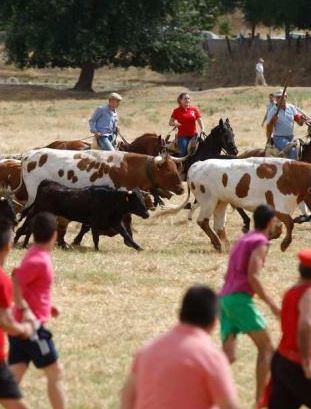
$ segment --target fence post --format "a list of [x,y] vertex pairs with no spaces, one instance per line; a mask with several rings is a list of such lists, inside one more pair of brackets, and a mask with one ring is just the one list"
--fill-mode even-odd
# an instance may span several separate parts
[[225,40],[226,38],[227,48],[230,56],[232,59],[232,50],[231,46],[230,41],[227,35],[226,34]]
[[271,52],[273,51],[273,49],[271,37],[268,33],[267,35],[267,39],[268,51]]

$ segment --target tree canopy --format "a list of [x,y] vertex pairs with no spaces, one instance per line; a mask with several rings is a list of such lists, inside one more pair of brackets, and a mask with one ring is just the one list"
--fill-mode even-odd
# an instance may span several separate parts
[[[20,67],[78,67],[82,69],[76,89],[91,89],[94,71],[98,67],[109,64],[121,66],[135,65],[140,66],[150,65],[156,71],[172,70],[178,72],[202,70],[207,59],[199,46],[198,40],[176,25],[179,16],[184,27],[185,16],[183,12],[184,0],[71,0],[7,0],[6,12],[8,16],[7,38],[6,45],[8,60]],[[210,0],[194,0],[207,8]],[[194,10],[192,5],[189,9]]]

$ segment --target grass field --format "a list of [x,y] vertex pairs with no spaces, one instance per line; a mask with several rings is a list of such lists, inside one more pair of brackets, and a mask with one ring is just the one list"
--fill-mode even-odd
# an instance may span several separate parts
[[[187,287],[195,283],[205,283],[217,290],[221,285],[227,262],[227,254],[219,255],[213,250],[206,237],[195,224],[186,221],[186,213],[182,212],[177,216],[161,219],[143,221],[135,218],[134,224],[136,241],[144,247],[144,252],[138,253],[125,247],[120,238],[101,238],[101,251],[95,254],[89,236],[85,241],[82,248],[67,251],[55,250],[53,257],[56,273],[56,281],[54,294],[55,304],[61,307],[62,315],[51,324],[65,369],[65,379],[70,409],[114,409],[118,407],[118,394],[135,350],[147,340],[164,331],[175,322],[180,298]],[[73,139],[88,136],[87,119],[106,94],[81,96],[69,92],[36,87],[1,86],[0,91],[0,153],[13,152],[22,152],[32,147],[42,146],[56,139]],[[236,142],[241,151],[247,148],[264,146],[264,133],[260,125],[265,110],[266,96],[272,89],[266,88],[241,87],[190,93],[194,102],[200,106],[208,130],[216,125],[220,117],[229,117],[236,136]],[[121,126],[122,133],[130,139],[148,131],[154,131],[163,135],[168,133],[167,123],[177,95],[183,88],[176,86],[161,85],[160,81],[155,84],[144,84],[128,89],[124,88],[124,100],[120,108]],[[296,254],[299,249],[309,245],[311,237],[309,223],[295,228],[293,243],[285,254],[279,250],[280,240],[274,241],[263,274],[263,280],[277,301],[285,290],[296,278]],[[233,368],[244,409],[250,408],[253,403],[255,351],[247,337],[240,337],[239,359]],[[23,386],[27,400],[32,408],[45,409],[49,407],[44,393],[44,380],[37,371],[31,371],[27,376]],[[298,102],[304,110],[311,111],[311,88],[294,88],[289,91],[291,100]],[[236,213],[228,211],[228,229],[231,242],[240,235],[241,221]],[[265,306],[259,305],[267,317],[275,344],[279,335],[279,326]],[[8,261],[7,267],[9,271],[17,265],[25,250],[14,249]],[[72,239],[77,227],[73,224],[70,229],[68,240]],[[219,343],[218,329],[213,338]],[[116,74],[122,83],[122,71]],[[304,135],[304,131],[299,129],[298,135]]]

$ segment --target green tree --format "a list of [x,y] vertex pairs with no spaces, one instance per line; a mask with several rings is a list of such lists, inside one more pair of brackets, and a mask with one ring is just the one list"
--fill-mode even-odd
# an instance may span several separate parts
[[95,69],[104,65],[127,66],[131,65],[142,66],[150,65],[155,70],[193,71],[203,69],[205,57],[195,37],[190,37],[184,29],[178,29],[176,25],[182,0],[44,0],[5,0],[8,8],[8,25],[6,47],[8,62],[16,64],[19,68],[30,67],[70,67],[81,68],[79,79],[74,88],[78,90],[91,90]]

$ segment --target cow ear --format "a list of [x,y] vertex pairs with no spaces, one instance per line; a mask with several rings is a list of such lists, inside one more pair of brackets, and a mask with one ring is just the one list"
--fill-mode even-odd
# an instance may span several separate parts
[[225,122],[228,124],[229,124],[229,119],[227,117]]
[[223,126],[223,120],[224,119],[220,118],[219,123],[220,126]]

